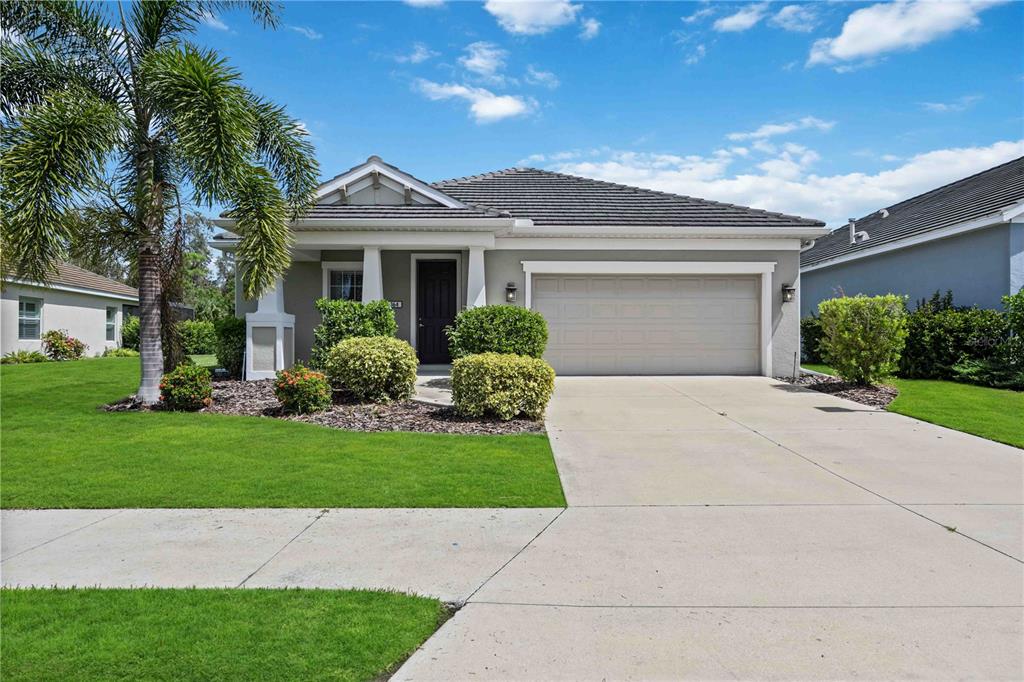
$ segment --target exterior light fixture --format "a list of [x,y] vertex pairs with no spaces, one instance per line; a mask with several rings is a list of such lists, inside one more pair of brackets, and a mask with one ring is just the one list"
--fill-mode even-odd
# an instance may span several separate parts
[[508,282],[505,289],[506,301],[509,303],[515,303],[517,299],[517,285],[513,282]]
[[796,289],[793,285],[788,284],[784,284],[782,287],[783,302],[791,302],[794,300]]

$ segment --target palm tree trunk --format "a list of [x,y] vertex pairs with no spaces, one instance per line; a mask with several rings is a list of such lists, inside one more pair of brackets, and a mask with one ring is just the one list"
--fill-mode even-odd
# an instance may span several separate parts
[[159,248],[149,240],[143,240],[138,253],[140,321],[140,349],[142,372],[138,398],[145,404],[152,404],[158,402],[160,393],[159,385],[162,377],[164,362],[161,337],[161,280]]

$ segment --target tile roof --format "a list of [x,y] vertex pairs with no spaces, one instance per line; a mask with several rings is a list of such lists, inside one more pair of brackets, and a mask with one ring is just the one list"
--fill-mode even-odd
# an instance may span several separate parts
[[946,227],[991,215],[1024,199],[1024,156],[887,207],[888,216],[883,217],[880,209],[856,221],[856,229],[866,231],[870,236],[867,241],[850,245],[848,227],[844,226],[817,240],[814,246],[801,255],[801,266],[805,267]]
[[[435,205],[414,204],[410,205],[370,205],[335,204],[331,205],[315,205],[304,215],[304,219],[341,218],[439,218],[454,219],[507,217],[509,215],[476,207],[457,208]],[[295,229],[302,229],[301,224]]]
[[98,274],[68,263],[62,262],[57,264],[55,272],[47,279],[46,284],[67,286],[92,290],[99,292],[137,298],[139,293],[137,289]]
[[661,192],[532,168],[512,168],[485,174],[436,182],[432,186],[465,204],[506,212],[515,217],[532,219],[535,225],[584,226],[716,227],[819,227],[825,224],[820,221],[718,202]]

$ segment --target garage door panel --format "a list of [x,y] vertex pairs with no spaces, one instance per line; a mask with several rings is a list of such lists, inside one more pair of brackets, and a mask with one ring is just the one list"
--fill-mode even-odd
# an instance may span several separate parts
[[549,344],[545,358],[562,374],[756,374],[760,364],[759,303],[760,283],[757,277],[663,275],[659,276],[555,276],[535,276],[533,284],[533,305],[549,322]]

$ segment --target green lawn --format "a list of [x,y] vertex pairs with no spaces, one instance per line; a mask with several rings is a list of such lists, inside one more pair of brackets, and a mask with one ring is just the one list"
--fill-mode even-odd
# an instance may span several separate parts
[[399,433],[358,433],[269,418],[162,412],[107,413],[98,407],[132,393],[138,384],[139,362],[134,358],[109,358],[84,361],[1,366],[0,407],[2,414],[3,495],[0,507],[9,508],[240,507],[525,507],[564,506],[564,498],[548,442],[545,435],[487,436]]
[[[888,410],[911,417],[1018,447],[1024,448],[1024,393],[948,381],[892,379],[891,383],[899,390],[899,396],[889,405]],[[802,364],[803,368],[834,375],[834,370],[826,365]]]
[[195,354],[188,356],[196,365],[213,368],[217,367],[217,360],[216,355],[210,354]]
[[2,671],[4,682],[98,680],[380,680],[437,629],[447,613],[437,600],[385,592],[312,590],[108,589],[5,589],[0,592],[3,651]]

